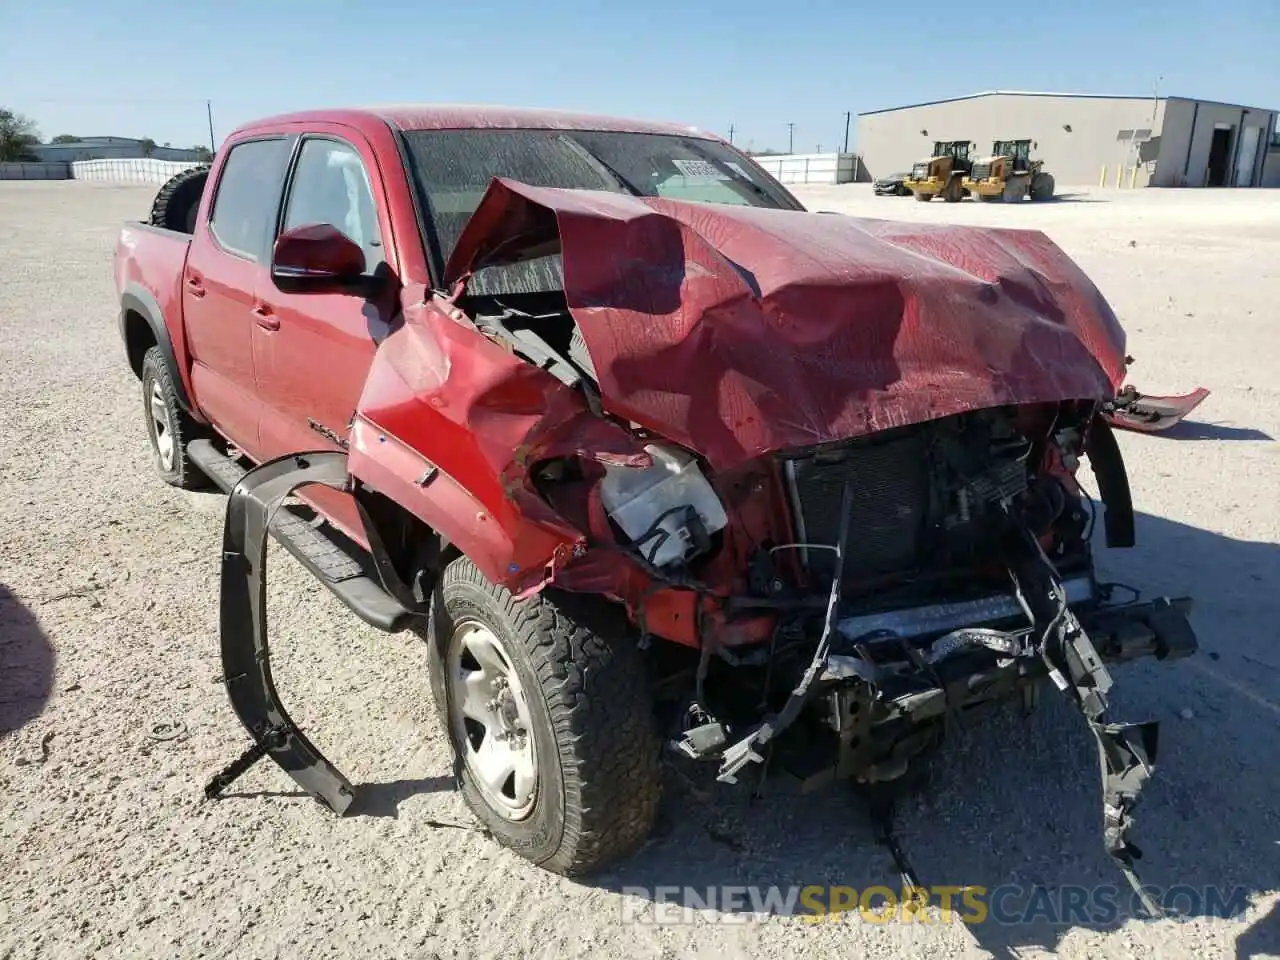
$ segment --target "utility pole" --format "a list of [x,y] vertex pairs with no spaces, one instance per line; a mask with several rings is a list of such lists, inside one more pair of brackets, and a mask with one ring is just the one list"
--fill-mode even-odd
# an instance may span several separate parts
[[208,123],[210,142],[210,153],[216,152],[216,146],[212,114],[211,100],[206,99],[206,110]]
[[849,143],[851,116],[851,111],[845,111],[845,125],[843,147],[843,153],[849,153]]
[[789,132],[789,145],[788,154],[794,154],[794,122],[788,122],[787,124]]
[[728,139],[731,146],[734,142],[735,127],[732,121],[731,122],[728,129]]

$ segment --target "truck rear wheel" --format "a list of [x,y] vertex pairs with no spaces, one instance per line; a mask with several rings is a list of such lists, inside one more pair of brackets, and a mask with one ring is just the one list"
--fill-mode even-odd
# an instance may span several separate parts
[[432,692],[455,754],[455,771],[465,803],[499,842],[523,857],[554,872],[569,875],[586,874],[634,851],[647,838],[656,816],[661,786],[659,745],[644,663],[621,608],[593,596],[548,590],[522,601],[487,580],[468,558],[459,558],[447,566],[437,581],[431,600],[429,631]]
[[208,480],[189,458],[186,451],[186,443],[209,434],[184,411],[178,402],[169,367],[160,348],[153,345],[144,355],[141,372],[142,393],[148,434],[157,471],[165,482],[182,489],[200,489],[208,486]]
[[158,192],[153,203],[149,221],[151,225],[190,234],[194,232],[195,222],[204,188],[209,172],[209,166],[202,165],[181,172],[165,183]]

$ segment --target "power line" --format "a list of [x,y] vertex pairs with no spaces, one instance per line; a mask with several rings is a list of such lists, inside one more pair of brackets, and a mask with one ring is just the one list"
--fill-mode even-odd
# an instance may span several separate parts
[[208,102],[202,98],[165,99],[143,98],[21,98],[23,103],[38,104],[101,105],[163,105],[188,106]]

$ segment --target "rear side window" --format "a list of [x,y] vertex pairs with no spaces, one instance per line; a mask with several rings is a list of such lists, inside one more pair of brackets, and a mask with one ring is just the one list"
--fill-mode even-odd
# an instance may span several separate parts
[[276,220],[284,177],[293,142],[290,137],[242,142],[231,148],[220,175],[209,226],[216,241],[229,252],[256,261],[265,260],[265,249]]

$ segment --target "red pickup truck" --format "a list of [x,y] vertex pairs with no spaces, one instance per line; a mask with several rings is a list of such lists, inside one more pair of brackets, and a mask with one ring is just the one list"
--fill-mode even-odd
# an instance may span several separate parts
[[[714,136],[681,126],[505,109],[409,107],[290,114],[233,132],[211,166],[179,175],[159,192],[149,223],[126,224],[115,254],[121,329],[160,475],[184,489],[212,481],[230,493],[224,544],[221,645],[228,692],[255,745],[209,786],[211,796],[258,757],[269,755],[335,812],[360,799],[288,717],[272,686],[261,592],[267,530],[366,621],[388,631],[422,628],[433,654],[432,685],[467,803],[501,842],[554,871],[586,872],[632,850],[649,834],[659,799],[662,755],[718,764],[720,780],[786,770],[806,783],[849,777],[869,796],[908,779],[956,713],[993,698],[1030,695],[1049,677],[1082,711],[1104,755],[1108,851],[1129,870],[1128,813],[1154,758],[1154,725],[1103,723],[1110,662],[1189,655],[1196,647],[1184,599],[1116,604],[1092,573],[1095,518],[1113,548],[1132,544],[1135,524],[1125,470],[1107,419],[1125,373],[1124,335],[1103,296],[1060,249],[1039,232],[906,224],[811,213],[746,155]],[[1082,457],[1091,461],[1103,507],[1075,480]]]

